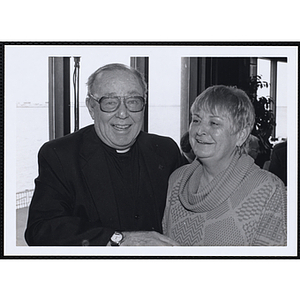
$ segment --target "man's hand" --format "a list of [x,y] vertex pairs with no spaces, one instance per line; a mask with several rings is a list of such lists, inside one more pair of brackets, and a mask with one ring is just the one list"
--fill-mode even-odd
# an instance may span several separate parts
[[168,237],[157,232],[153,231],[142,231],[140,232],[123,232],[121,233],[124,235],[124,239],[120,246],[179,246],[179,244]]

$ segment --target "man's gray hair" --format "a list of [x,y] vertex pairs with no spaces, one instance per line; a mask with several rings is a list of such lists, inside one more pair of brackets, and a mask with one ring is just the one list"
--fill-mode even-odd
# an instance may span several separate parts
[[108,64],[99,68],[95,72],[90,75],[87,82],[88,92],[90,92],[92,88],[94,82],[97,76],[101,73],[106,71],[123,70],[129,71],[138,78],[143,89],[143,95],[146,101],[147,89],[147,85],[141,73],[135,69],[124,64],[118,63],[111,63],[113,64]]

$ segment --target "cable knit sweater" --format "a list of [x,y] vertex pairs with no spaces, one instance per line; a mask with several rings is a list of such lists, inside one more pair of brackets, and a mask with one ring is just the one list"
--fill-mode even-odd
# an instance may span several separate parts
[[189,246],[193,245],[206,246],[286,246],[286,190],[282,181],[277,177],[269,172],[259,168],[250,156],[236,154],[228,168],[217,175],[208,185],[201,187],[199,184],[203,170],[201,163],[197,160],[176,170],[170,177],[166,207],[163,220],[163,230],[165,234],[182,245]]

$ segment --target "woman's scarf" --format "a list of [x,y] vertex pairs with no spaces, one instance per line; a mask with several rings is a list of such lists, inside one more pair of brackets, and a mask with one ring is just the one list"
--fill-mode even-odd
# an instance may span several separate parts
[[203,173],[203,167],[197,159],[187,167],[183,174],[179,192],[179,198],[183,206],[188,210],[200,213],[212,210],[228,199],[241,185],[245,180],[256,168],[254,167],[254,161],[249,155],[236,153],[227,169],[222,171],[207,185],[199,188],[200,180]]

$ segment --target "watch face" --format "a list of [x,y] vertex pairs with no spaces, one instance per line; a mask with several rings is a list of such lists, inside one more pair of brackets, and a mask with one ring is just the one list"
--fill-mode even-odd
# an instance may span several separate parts
[[123,235],[121,233],[115,232],[111,238],[112,241],[116,243],[118,243],[123,239]]

